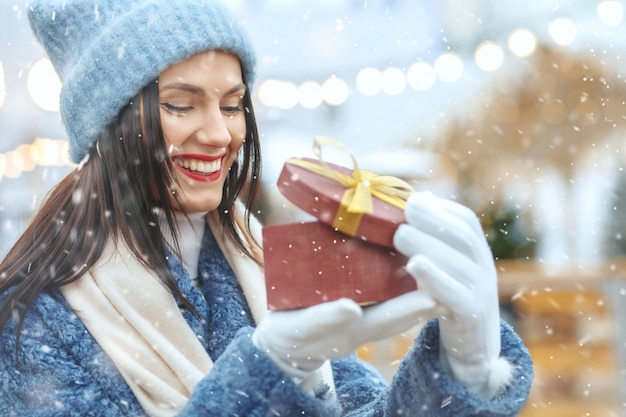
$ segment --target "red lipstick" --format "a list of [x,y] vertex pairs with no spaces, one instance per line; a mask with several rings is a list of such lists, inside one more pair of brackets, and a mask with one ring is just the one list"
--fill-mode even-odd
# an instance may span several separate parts
[[[224,153],[219,155],[189,154],[183,154],[172,157],[173,164],[177,170],[193,180],[201,182],[212,182],[218,180],[221,176],[223,159],[225,155]],[[184,167],[179,164],[183,161],[187,162],[191,160],[197,161],[208,164],[213,163],[217,170],[210,172],[203,172]]]

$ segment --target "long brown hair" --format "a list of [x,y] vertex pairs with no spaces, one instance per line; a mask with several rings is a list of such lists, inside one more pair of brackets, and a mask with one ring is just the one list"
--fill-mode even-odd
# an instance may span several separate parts
[[[166,243],[158,225],[157,209],[163,211],[171,230],[176,234],[175,210],[179,208],[178,200],[171,200],[176,183],[161,127],[157,79],[145,86],[120,112],[118,116],[102,133],[90,152],[88,160],[65,177],[51,192],[36,215],[0,264],[0,296],[4,293],[0,311],[0,333],[11,317],[18,317],[18,334],[26,312],[41,292],[59,296],[57,289],[78,279],[97,262],[106,244],[110,239],[116,242],[121,238],[139,262],[154,272],[183,304],[193,310],[178,288],[165,255]],[[223,197],[218,209],[220,221],[226,234],[243,253],[260,263],[248,241],[244,241],[236,226],[234,204],[239,197],[245,203],[245,233],[250,237],[250,213],[260,187],[261,156],[257,127],[249,91],[245,91],[244,102],[247,131],[246,138],[224,184]]]

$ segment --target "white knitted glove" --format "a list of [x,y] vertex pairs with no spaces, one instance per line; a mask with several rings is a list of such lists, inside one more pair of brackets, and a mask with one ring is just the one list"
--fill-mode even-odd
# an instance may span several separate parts
[[431,309],[435,307],[435,302],[424,291],[413,291],[382,303],[363,308],[350,299],[341,299],[301,309],[284,311],[274,311],[267,313],[258,325],[252,337],[253,343],[268,355],[279,368],[289,376],[298,380],[304,380],[327,360],[348,356],[364,343],[389,337],[410,329],[421,321],[432,316]]
[[504,358],[500,358],[500,321],[496,271],[492,255],[477,217],[471,210],[457,203],[439,198],[427,192],[414,194],[408,199],[405,209],[406,224],[401,225],[394,236],[394,244],[397,250],[410,258],[407,267],[409,271],[417,280],[420,289],[426,291],[439,303],[449,311],[439,318],[442,365],[453,377],[474,392],[486,399],[491,399],[501,387],[509,383],[512,376],[512,367]]

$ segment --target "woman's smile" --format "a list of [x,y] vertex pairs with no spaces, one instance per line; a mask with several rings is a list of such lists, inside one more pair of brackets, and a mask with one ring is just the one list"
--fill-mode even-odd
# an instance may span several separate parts
[[177,170],[195,181],[200,181],[209,182],[218,180],[221,175],[222,162],[225,155],[224,153],[214,156],[193,154],[187,155],[178,155],[171,157]]

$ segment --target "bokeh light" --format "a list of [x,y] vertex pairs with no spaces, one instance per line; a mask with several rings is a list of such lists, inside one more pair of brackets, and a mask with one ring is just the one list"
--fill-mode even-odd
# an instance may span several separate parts
[[22,172],[29,172],[34,170],[37,164],[32,157],[31,150],[31,145],[27,144],[22,144],[13,152],[20,155],[21,163],[20,168]]
[[287,110],[292,108],[296,106],[298,102],[298,88],[294,83],[290,82],[282,82],[278,84],[277,96],[278,100],[277,107]]
[[4,176],[8,178],[18,178],[22,172],[23,158],[22,154],[16,151],[10,151],[4,154],[5,158],[4,157],[5,162],[4,167]]
[[262,104],[268,107],[275,107],[277,103],[276,96],[274,92],[277,88],[278,80],[268,79],[261,83],[258,89],[258,98]]
[[623,20],[624,14],[623,4],[619,1],[615,0],[604,0],[599,2],[596,6],[596,10],[598,17],[606,26],[611,27],[618,27]]
[[548,32],[550,36],[557,45],[564,46],[568,46],[572,44],[575,40],[577,35],[577,28],[575,23],[571,19],[563,17],[554,19],[549,25],[548,28]]
[[30,147],[30,154],[33,161],[37,164],[43,166],[61,166],[70,164],[68,154],[69,156],[68,142],[63,140],[57,140],[42,138],[38,138]]
[[298,93],[298,99],[301,106],[305,108],[312,109],[320,106],[323,101],[323,97],[322,88],[320,84],[316,82],[312,81],[308,81],[299,86]]
[[31,144],[21,144],[15,150],[4,153],[0,153],[0,181],[3,177],[10,178],[17,178],[23,173],[32,171],[38,166],[55,166],[59,167],[72,165],[69,156],[69,145],[67,140],[38,138]]
[[360,70],[356,77],[356,86],[358,91],[362,94],[368,96],[372,96],[377,94],[381,91],[383,82],[383,76],[380,70],[376,68],[371,67],[367,67]]
[[53,112],[59,111],[60,103],[61,82],[52,65],[48,58],[41,58],[33,64],[28,73],[27,80],[27,89],[31,98],[37,106],[46,111]]
[[263,82],[259,88],[259,100],[265,105],[269,107],[277,107],[283,109],[290,109],[296,106],[299,100],[299,92],[297,86],[291,82],[275,80],[270,79]]
[[537,45],[537,41],[536,37],[530,30],[521,28],[514,31],[509,35],[508,40],[508,46],[510,50],[514,55],[522,58],[527,57],[531,55],[535,52]]
[[347,83],[343,80],[339,78],[333,76],[324,82],[322,86],[323,98],[326,103],[332,106],[338,106],[342,104],[347,100],[349,93],[349,88]]
[[394,67],[389,67],[382,72],[382,82],[383,80],[382,88],[383,92],[390,95],[396,95],[402,93],[406,87],[406,77],[402,70],[398,68]]
[[427,90],[435,84],[436,80],[436,74],[433,66],[428,63],[424,62],[418,62],[409,67],[407,74],[407,80],[409,84],[413,89],[421,91]]
[[504,52],[500,46],[492,42],[487,41],[480,44],[476,49],[474,58],[478,67],[484,71],[492,72],[500,68],[504,61]]
[[457,54],[453,53],[444,53],[437,58],[435,62],[435,72],[440,80],[448,82],[452,82],[458,80],[462,76],[463,72],[463,63],[461,59]]

